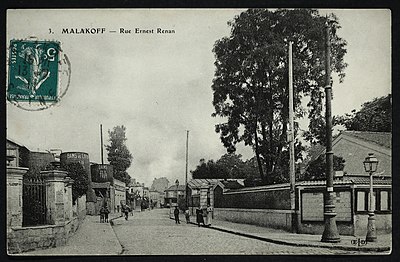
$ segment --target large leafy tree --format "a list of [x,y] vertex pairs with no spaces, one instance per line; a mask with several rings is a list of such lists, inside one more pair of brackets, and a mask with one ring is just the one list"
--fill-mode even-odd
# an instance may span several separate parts
[[105,146],[108,153],[108,158],[109,163],[113,166],[114,174],[114,178],[115,178],[128,184],[131,179],[129,175],[126,171],[130,166],[133,158],[131,154],[126,145],[126,129],[124,125],[114,127],[112,131],[108,130],[110,144]]
[[73,180],[72,191],[72,195],[73,203],[75,203],[76,199],[87,193],[89,183],[88,180],[88,175],[86,171],[80,163],[69,163],[63,168],[68,172],[68,176],[72,178],[74,181]]
[[[276,183],[274,176],[280,178],[286,171],[288,164],[284,157],[287,153],[288,91],[288,43],[293,41],[293,51],[294,55],[293,66],[295,95],[294,93],[295,116],[301,117],[307,114],[310,119],[310,133],[315,133],[320,130],[319,123],[322,118],[324,92],[323,88],[324,84],[324,25],[327,19],[319,15],[317,10],[308,9],[282,10],[271,11],[264,9],[249,9],[227,23],[231,28],[231,35],[216,41],[214,46],[216,73],[212,83],[214,112],[212,116],[221,118],[222,123],[216,125],[216,132],[220,133],[221,141],[230,153],[236,150],[236,144],[241,142],[253,148],[257,162],[260,176],[265,183]],[[331,64],[332,71],[338,73],[341,82],[346,64],[343,60],[346,50],[346,42],[336,35],[336,31],[340,26],[336,17],[332,13],[329,17],[331,30]],[[305,96],[311,97],[306,109],[301,106],[301,100]],[[299,126],[295,121],[295,130]],[[297,147],[301,146],[298,142]]]
[[349,114],[345,114],[344,116],[340,116],[336,118],[336,124],[340,124],[345,126],[347,130],[358,131],[388,132],[391,132],[392,128],[392,114],[391,95],[376,98],[371,101],[364,103],[359,111],[354,110]]

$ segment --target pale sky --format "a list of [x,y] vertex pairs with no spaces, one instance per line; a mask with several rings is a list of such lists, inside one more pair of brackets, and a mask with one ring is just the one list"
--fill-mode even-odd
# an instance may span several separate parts
[[[54,39],[61,42],[63,52],[67,55],[71,63],[71,82],[67,92],[59,104],[46,110],[33,112],[25,111],[7,102],[7,136],[22,143],[32,150],[45,150],[60,148],[63,152],[74,151],[88,152],[91,162],[101,162],[99,125],[103,124],[104,143],[108,143],[107,131],[117,125],[125,125],[127,129],[127,145],[134,158],[132,165],[128,170],[130,176],[149,186],[155,177],[167,177],[172,185],[177,178],[183,185],[185,177],[185,154],[186,130],[190,130],[189,145],[189,170],[194,170],[200,158],[217,160],[226,151],[213,128],[218,120],[209,116],[214,112],[211,85],[215,70],[212,49],[216,40],[229,35],[230,31],[227,22],[244,10],[236,9],[206,9],[190,10],[131,9],[123,10],[9,10],[7,20],[7,39],[22,39],[32,36],[42,39]],[[359,108],[366,101],[391,93],[391,14],[389,10],[342,10],[320,10],[321,14],[332,12],[336,14],[342,27],[337,33],[348,42],[345,61],[349,64],[344,82],[340,85],[334,77],[333,115],[340,115]],[[128,29],[150,29],[154,28],[175,29],[175,34],[164,35],[154,34],[127,34],[109,33],[108,30],[118,30],[122,27]],[[106,28],[107,33],[100,35],[69,35],[61,33],[63,28],[83,28],[87,27]],[[252,156],[252,149],[240,147],[236,150],[247,158]],[[55,33],[49,35],[49,27]]]

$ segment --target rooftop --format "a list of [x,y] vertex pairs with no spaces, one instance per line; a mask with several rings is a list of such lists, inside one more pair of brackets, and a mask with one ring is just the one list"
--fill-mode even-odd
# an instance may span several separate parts
[[388,132],[377,132],[357,131],[342,131],[343,134],[357,138],[362,140],[382,146],[390,149],[391,148],[392,134]]
[[[335,179],[334,181],[334,185],[353,184],[362,185],[369,185],[370,180],[369,176],[351,176],[347,177],[344,177],[343,180],[339,179]],[[391,177],[383,176],[379,177],[373,177],[373,184],[376,185],[391,185],[392,181]],[[296,185],[303,185],[301,186],[308,185],[326,185],[326,180],[318,180],[316,181],[301,181],[296,183]]]
[[185,185],[179,185],[177,189],[176,185],[173,185],[171,186],[167,189],[164,191],[177,191],[175,190],[180,191],[185,191],[186,189]]

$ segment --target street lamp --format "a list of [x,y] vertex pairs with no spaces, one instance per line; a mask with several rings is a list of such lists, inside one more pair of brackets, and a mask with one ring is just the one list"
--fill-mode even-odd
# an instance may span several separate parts
[[374,212],[373,199],[373,173],[376,172],[379,161],[378,160],[374,155],[373,153],[369,153],[368,158],[367,156],[363,162],[363,163],[365,171],[370,174],[370,179],[369,200],[368,220],[367,229],[367,234],[366,238],[367,242],[373,242],[377,241]]
[[332,95],[330,60],[330,38],[329,40],[330,33],[328,20],[325,26],[325,90],[326,108],[325,110],[326,134],[326,190],[324,200],[324,217],[325,225],[323,234],[321,240],[322,242],[326,242],[335,243],[340,242],[340,238],[337,227],[336,222],[335,201],[335,197],[333,187],[333,162],[332,139],[332,104],[331,106]]

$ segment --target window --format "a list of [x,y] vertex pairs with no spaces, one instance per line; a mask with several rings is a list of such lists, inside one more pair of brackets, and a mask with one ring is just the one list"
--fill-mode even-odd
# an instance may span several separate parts
[[390,211],[391,209],[391,195],[389,190],[381,190],[379,193],[379,200],[378,198],[379,204],[379,210],[382,211]]
[[355,210],[360,211],[366,211],[366,202],[365,195],[366,197],[366,192],[362,191],[358,191],[357,194],[357,209]]
[[[373,193],[372,203],[374,208],[374,211],[380,212],[381,211],[390,211],[391,209],[391,193],[390,189],[376,189]],[[356,191],[356,211],[360,212],[364,212],[369,210],[370,206],[369,205],[369,191],[365,190],[361,191]]]

